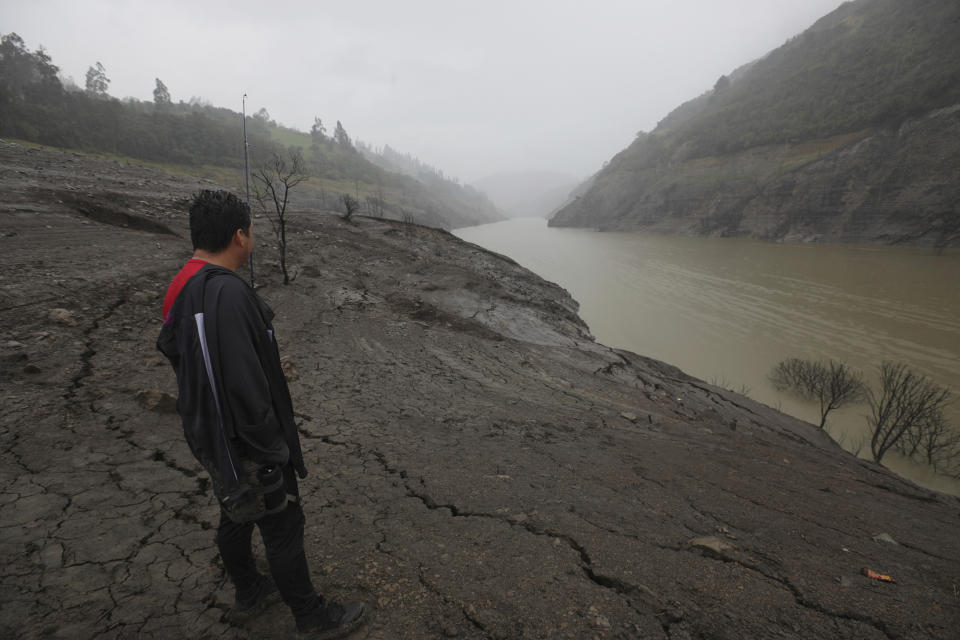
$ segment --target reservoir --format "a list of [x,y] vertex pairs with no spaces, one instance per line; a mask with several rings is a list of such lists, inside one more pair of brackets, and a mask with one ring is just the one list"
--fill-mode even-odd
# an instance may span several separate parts
[[[778,244],[746,239],[670,237],[632,233],[549,228],[544,219],[523,218],[454,231],[458,237],[509,257],[544,278],[565,287],[580,304],[580,314],[600,343],[665,361],[698,378],[738,392],[807,421],[819,424],[819,408],[774,390],[766,378],[774,364],[788,357],[841,360],[863,372],[866,383],[877,389],[881,361],[902,362],[952,391],[953,400],[946,417],[955,430],[960,426],[960,250],[936,251],[930,248],[821,244]],[[829,414],[826,428],[843,447],[870,458],[866,418],[870,409],[865,402]],[[883,464],[925,486],[960,495],[960,482],[905,459],[891,449]]]

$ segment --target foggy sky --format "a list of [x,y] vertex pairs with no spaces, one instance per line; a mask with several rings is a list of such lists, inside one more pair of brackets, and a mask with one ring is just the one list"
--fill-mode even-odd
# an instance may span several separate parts
[[317,114],[331,130],[338,118],[354,138],[408,152],[466,182],[504,171],[532,169],[560,171],[584,178],[630,142],[639,130],[650,131],[671,109],[711,88],[717,78],[777,47],[841,4],[841,0],[511,0],[367,0],[246,2],[242,1],[4,0],[0,5],[0,33],[17,32],[31,50],[43,45],[63,73],[83,87],[86,69],[99,60],[106,68],[112,96],[151,100],[157,76],[166,84],[175,102],[196,96],[239,112],[246,92],[248,114],[265,106],[276,121],[307,132]]

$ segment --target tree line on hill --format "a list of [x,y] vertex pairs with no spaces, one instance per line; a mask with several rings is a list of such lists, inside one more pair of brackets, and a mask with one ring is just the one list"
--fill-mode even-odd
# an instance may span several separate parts
[[[57,147],[121,155],[145,161],[196,167],[207,165],[241,169],[244,164],[241,114],[194,98],[187,102],[173,100],[166,84],[157,77],[152,102],[128,98],[121,101],[109,95],[108,71],[98,62],[87,70],[84,88],[59,78],[59,69],[42,47],[31,52],[17,33],[0,36],[0,136]],[[350,191],[372,211],[409,217],[434,226],[450,227],[489,222],[500,216],[483,194],[465,188],[437,171],[409,177],[376,165],[358,151],[342,123],[338,119],[331,134],[319,116],[308,133],[284,127],[273,121],[264,107],[245,120],[251,167],[267,163],[275,156],[298,150],[303,154],[305,173],[333,184],[333,190],[343,193]],[[320,193],[308,203],[327,207],[326,187],[313,187]],[[333,196],[331,206],[342,200]]]
[[405,175],[413,178],[439,192],[464,200],[465,205],[470,204],[474,206],[487,207],[493,206],[484,193],[469,185],[463,184],[455,177],[446,176],[442,170],[422,161],[411,154],[398,151],[388,145],[378,148],[357,139],[354,143],[358,151],[370,162],[388,171]]
[[684,147],[689,158],[733,153],[758,146],[824,138],[865,129],[895,126],[905,120],[960,101],[960,38],[958,34],[958,5],[952,0],[927,0],[923,2],[896,0],[864,0],[849,2],[764,57],[718,80],[712,91],[678,108],[657,125],[674,149]]
[[[239,167],[243,164],[242,143],[237,134],[239,122],[235,112],[194,102],[190,103],[173,103],[165,86],[158,78],[154,103],[131,100],[121,101],[108,95],[109,78],[99,62],[87,72],[85,89],[63,84],[58,77],[59,70],[42,48],[30,53],[16,32],[0,37],[0,135],[51,146],[110,153],[156,162],[192,165],[212,164]],[[251,147],[270,149],[274,145],[264,124],[252,118],[247,133]]]
[[960,244],[960,219],[957,215],[960,113],[960,4],[955,0],[856,0],[847,2],[774,51],[718,79],[711,90],[671,111],[652,132],[642,132],[593,176],[592,183],[551,218],[551,225],[720,236],[751,236],[768,240],[903,243],[948,247]]

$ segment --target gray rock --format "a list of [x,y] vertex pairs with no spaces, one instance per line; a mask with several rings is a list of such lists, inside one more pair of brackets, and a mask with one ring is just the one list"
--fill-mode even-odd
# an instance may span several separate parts
[[162,355],[156,355],[145,359],[144,364],[145,368],[150,368],[160,366],[165,364],[169,361]]
[[689,540],[688,543],[691,547],[701,549],[709,555],[724,558],[729,556],[728,552],[737,548],[732,544],[716,536],[705,536]]
[[600,613],[596,606],[590,606],[588,612],[588,618],[593,625],[598,628],[607,629],[612,628],[608,618]]
[[176,398],[167,392],[153,389],[154,390],[142,390],[137,392],[135,396],[139,404],[146,409],[160,413],[176,413]]
[[77,321],[75,320],[73,312],[62,308],[54,308],[48,313],[48,317],[51,321],[71,327],[77,326]]
[[293,382],[299,379],[300,375],[293,362],[289,357],[285,356],[281,358],[281,366],[287,381],[289,382]]

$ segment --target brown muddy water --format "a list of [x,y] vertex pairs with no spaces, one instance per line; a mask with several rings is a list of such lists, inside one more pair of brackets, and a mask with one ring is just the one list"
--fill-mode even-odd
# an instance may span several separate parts
[[[779,244],[743,239],[671,237],[629,233],[548,228],[544,219],[527,218],[456,230],[456,236],[507,256],[568,290],[581,306],[581,315],[599,342],[665,361],[697,377],[737,391],[804,420],[819,424],[819,409],[774,390],[766,378],[772,366],[784,358],[839,359],[864,372],[866,381],[877,386],[878,367],[883,360],[901,361],[952,391],[954,398],[947,417],[956,430],[960,424],[960,251],[866,245]],[[827,429],[846,448],[869,458],[866,418],[869,408],[863,403],[829,414]],[[889,452],[883,464],[925,486],[960,495],[960,480],[934,474],[932,470]]]

